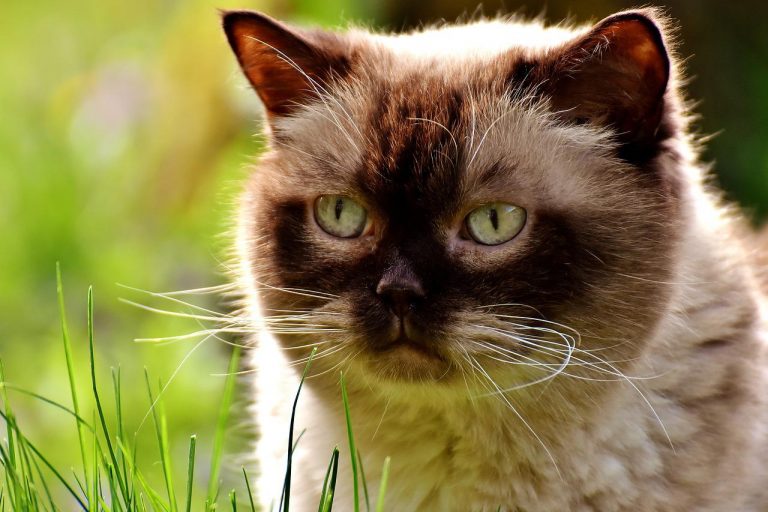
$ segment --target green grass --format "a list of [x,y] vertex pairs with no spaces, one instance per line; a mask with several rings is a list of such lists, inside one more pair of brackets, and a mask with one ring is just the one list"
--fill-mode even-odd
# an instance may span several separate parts
[[359,492],[358,461],[359,459],[354,440],[349,402],[343,372],[340,377],[342,396],[344,407],[348,439],[353,481],[353,506],[355,512],[359,512]]
[[[87,299],[88,358],[91,388],[87,397],[95,406],[94,421],[88,422],[81,415],[81,397],[74,378],[81,370],[76,367],[67,322],[60,271],[56,274],[61,323],[61,335],[73,408],[9,384],[0,363],[0,375],[6,436],[0,447],[3,482],[0,498],[0,510],[24,510],[37,511],[70,510],[72,506],[85,511],[179,511],[172,466],[172,450],[169,444],[168,427],[169,419],[165,412],[162,399],[156,398],[149,373],[145,371],[146,390],[157,442],[156,454],[140,459],[134,437],[126,435],[122,399],[122,377],[119,369],[112,372],[112,404],[115,417],[107,418],[102,387],[97,377],[93,290],[89,287]],[[66,412],[72,417],[81,459],[78,468],[67,471],[56,467],[41,449],[27,437],[14,411],[8,391],[25,394]],[[196,450],[196,435],[190,438],[185,500],[185,510],[212,510],[216,508],[215,498],[219,493],[223,441],[235,388],[235,373],[240,352],[234,349],[221,402],[221,413],[217,422],[208,488],[209,492],[205,502],[196,507],[192,504]],[[161,462],[164,488],[154,488],[143,468],[152,464],[157,457]],[[229,492],[231,506],[236,507],[236,492]]]
[[[222,489],[220,476],[224,458],[224,441],[236,388],[235,383],[240,356],[240,348],[232,350],[226,380],[222,394],[209,463],[207,491],[198,503],[194,501],[195,472],[198,455],[196,434],[190,437],[186,461],[186,481],[175,482],[173,466],[175,447],[171,446],[168,434],[170,419],[166,413],[162,396],[163,382],[154,387],[149,373],[145,368],[144,377],[156,442],[153,453],[140,455],[135,434],[129,435],[124,420],[126,412],[122,402],[123,377],[120,368],[112,370],[111,395],[108,399],[98,378],[93,289],[89,287],[87,295],[87,322],[89,393],[81,394],[75,376],[82,371],[76,362],[68,328],[61,274],[57,267],[57,292],[61,321],[61,336],[72,407],[8,383],[3,365],[0,360],[1,415],[6,427],[6,437],[0,444],[0,461],[1,469],[0,510],[49,511],[76,509],[91,512],[130,512],[161,511],[176,512],[181,509],[176,490],[184,489],[182,502],[185,511],[200,510],[257,510],[246,469],[242,468],[243,485],[239,495],[237,489]],[[28,437],[14,410],[9,391],[28,396],[68,414],[74,423],[72,433],[76,440],[80,457],[78,467],[60,468],[45,454],[48,447],[41,449]],[[353,510],[359,511],[359,482],[362,478],[366,510],[371,511],[361,456],[355,447],[349,400],[343,374],[340,374],[340,387],[345,413],[354,491]],[[294,401],[288,432],[288,451],[283,491],[279,511],[289,512],[292,485],[293,455],[302,436],[294,437],[294,419],[303,384],[312,364],[314,350],[304,370]],[[333,450],[325,476],[318,508],[318,512],[330,512],[333,508],[339,464],[339,447]],[[385,460],[375,511],[383,512],[389,466],[389,458]],[[158,461],[163,473],[159,483],[145,472]],[[92,402],[94,409],[92,422],[84,419],[81,413],[86,402]],[[107,400],[111,401],[113,415],[107,414]]]

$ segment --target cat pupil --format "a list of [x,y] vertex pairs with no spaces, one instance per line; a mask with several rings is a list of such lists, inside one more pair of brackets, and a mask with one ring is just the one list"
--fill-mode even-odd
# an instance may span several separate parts
[[344,201],[341,197],[336,200],[335,207],[335,216],[337,221],[339,220],[343,210],[344,206]]
[[498,231],[498,213],[496,209],[489,209],[488,212],[488,216],[492,226],[495,231]]

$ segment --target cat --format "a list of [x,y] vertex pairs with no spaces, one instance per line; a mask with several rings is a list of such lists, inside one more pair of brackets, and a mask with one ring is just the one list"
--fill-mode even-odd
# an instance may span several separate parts
[[591,26],[570,27],[507,17],[389,35],[354,28],[341,32],[290,27],[257,12],[235,11],[223,13],[224,31],[244,73],[265,107],[267,145],[243,192],[237,230],[238,276],[256,335],[250,355],[259,439],[254,452],[260,468],[256,489],[265,510],[279,500],[285,467],[287,427],[299,379],[313,347],[317,349],[298,404],[295,433],[303,432],[293,458],[291,510],[316,510],[330,452],[338,445],[342,454],[334,507],[352,511],[354,495],[339,381],[343,370],[354,433],[370,496],[376,496],[385,457],[392,457],[385,508],[396,511],[768,511],[767,307],[761,244],[740,215],[710,185],[690,123],[670,22],[658,9],[648,8],[617,13]]

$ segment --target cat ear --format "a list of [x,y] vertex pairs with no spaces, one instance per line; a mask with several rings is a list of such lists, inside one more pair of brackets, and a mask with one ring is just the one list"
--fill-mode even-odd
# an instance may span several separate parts
[[249,11],[231,11],[223,13],[223,29],[244,73],[263,102],[269,116],[284,116],[300,105],[317,96],[324,86],[324,82],[334,74],[339,75],[344,73],[349,63],[344,46],[336,34],[319,31],[302,31],[291,28],[263,14]]
[[656,23],[644,11],[631,11],[614,15],[600,22],[589,32],[568,46],[555,59],[552,80],[552,106],[563,116],[577,123],[587,122],[613,128],[617,133],[619,140],[631,154],[640,153],[652,146],[658,132],[664,110],[664,98],[670,75],[670,62],[660,30]]

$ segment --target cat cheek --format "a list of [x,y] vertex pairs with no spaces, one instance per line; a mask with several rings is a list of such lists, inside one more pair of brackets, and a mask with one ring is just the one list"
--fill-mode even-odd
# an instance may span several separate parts
[[532,237],[536,237],[533,214],[529,214],[529,218],[519,233],[508,241],[497,245],[484,245],[473,240],[466,232],[466,228],[458,229],[449,237],[446,244],[448,252],[459,261],[471,268],[479,268],[484,269],[488,266],[499,266],[507,264],[512,260],[520,257],[528,252],[532,243]]
[[318,227],[314,227],[308,237],[314,252],[331,262],[348,264],[369,256],[375,254],[379,243],[374,235],[363,235],[357,238],[351,239],[344,239],[335,237],[324,232]]

